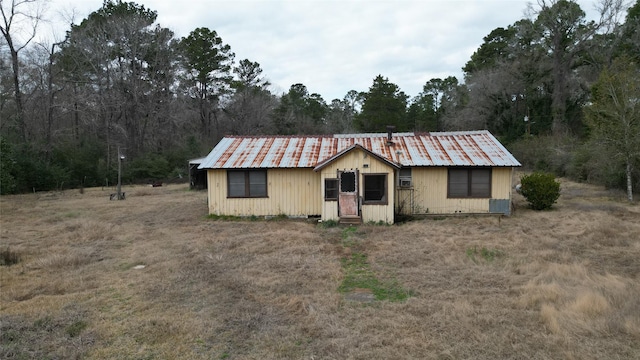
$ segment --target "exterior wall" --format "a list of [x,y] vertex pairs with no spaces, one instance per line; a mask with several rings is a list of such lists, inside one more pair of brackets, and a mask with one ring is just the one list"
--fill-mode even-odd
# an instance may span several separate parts
[[338,220],[338,205],[337,201],[324,201],[324,180],[328,178],[336,178],[338,170],[353,170],[357,169],[359,172],[358,186],[359,196],[363,198],[362,174],[372,173],[387,174],[387,205],[380,205],[364,204],[361,206],[362,222],[377,222],[382,221],[388,223],[394,223],[395,182],[394,169],[363,151],[356,149],[344,155],[322,169],[320,176],[321,191],[320,198],[322,202],[322,220]]
[[319,175],[311,169],[267,169],[267,198],[227,198],[227,171],[223,169],[209,170],[208,172],[208,189],[209,213],[219,215],[249,216],[253,215],[260,216],[280,215],[297,216],[320,215],[322,211],[322,197]]
[[509,167],[506,168],[503,167],[499,168],[493,168],[492,173],[492,198],[497,199],[511,199],[512,191],[513,174],[514,174],[513,168]]
[[[361,205],[362,222],[394,222],[394,207],[404,213],[425,214],[489,213],[489,199],[447,199],[447,181],[448,171],[446,167],[432,167],[412,168],[412,188],[408,190],[396,189],[395,172],[393,168],[360,150],[354,150],[341,157],[321,170],[319,174],[311,169],[267,169],[268,198],[227,198],[227,170],[207,170],[209,213],[219,215],[252,216],[267,216],[284,214],[290,216],[298,216],[321,215],[323,220],[338,220],[338,202],[324,200],[324,178],[337,178],[337,171],[355,169],[359,170],[359,195],[363,197],[362,174],[373,173],[387,173],[387,193],[388,201],[386,205]],[[492,199],[505,199],[510,201],[513,172],[512,168],[492,168]]]
[[[398,204],[396,204],[396,208],[406,214],[444,214],[467,213],[489,213],[489,199],[485,198],[479,199],[447,199],[447,189],[448,167],[417,167],[412,169],[412,189],[397,189]],[[512,168],[494,167],[492,170],[491,199],[498,199],[511,200]]]

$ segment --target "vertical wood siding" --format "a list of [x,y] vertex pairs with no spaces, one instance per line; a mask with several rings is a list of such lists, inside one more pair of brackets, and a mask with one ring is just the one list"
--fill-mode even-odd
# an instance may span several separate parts
[[[489,199],[447,199],[447,181],[448,171],[446,167],[432,167],[412,168],[412,176],[413,186],[412,190],[395,190],[396,186],[395,172],[393,168],[358,149],[346,154],[321,170],[320,175],[311,169],[271,169],[267,170],[268,198],[227,198],[227,170],[208,170],[208,184],[209,213],[219,215],[252,216],[273,216],[282,214],[293,216],[321,215],[323,220],[338,220],[337,201],[324,201],[324,179],[337,177],[337,170],[358,169],[360,175],[359,182],[359,195],[363,197],[362,174],[373,173],[386,173],[388,205],[362,205],[362,214],[363,222],[383,222],[394,223],[394,208],[403,207],[403,213],[424,214],[489,213]],[[511,199],[511,191],[513,172],[512,168],[492,168],[492,199]],[[396,194],[398,202],[405,204],[396,204]]]
[[[362,205],[362,218],[363,222],[377,222],[382,221],[388,223],[393,223],[394,217],[395,186],[394,169],[388,165],[370,156],[364,152],[356,149],[339,158],[332,163],[321,170],[321,198],[323,203],[322,208],[322,220],[338,220],[338,205],[336,201],[324,201],[324,179],[329,178],[337,178],[337,170],[344,170],[357,169],[359,172],[359,196],[363,197],[362,179],[362,175],[369,173],[387,174],[387,195],[388,201],[387,205]],[[365,169],[365,164],[368,165]]]
[[[395,205],[398,207],[403,207],[403,213],[408,213],[409,211],[405,209],[413,204],[412,213],[417,214],[444,214],[467,213],[489,213],[489,199],[451,199],[447,198],[447,190],[448,168],[444,167],[423,167],[421,168],[412,168],[412,172],[413,190],[398,190],[399,202],[404,203]],[[511,199],[512,168],[492,168],[492,199]],[[412,191],[413,201],[410,201]]]
[[209,213],[219,215],[249,216],[253,215],[260,216],[268,216],[284,214],[290,216],[297,216],[320,215],[322,211],[322,198],[319,175],[311,169],[267,169],[267,188],[268,198],[227,198],[227,170],[208,170],[208,187]]
[[497,199],[511,199],[512,189],[512,182],[513,172],[512,168],[493,168],[492,173],[492,198]]

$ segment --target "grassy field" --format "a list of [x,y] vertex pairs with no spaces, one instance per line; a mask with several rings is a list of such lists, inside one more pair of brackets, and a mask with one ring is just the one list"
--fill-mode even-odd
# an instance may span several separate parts
[[[537,212],[527,209],[523,200],[516,195],[516,211],[512,217],[454,217],[425,219],[394,226],[364,225],[356,228],[326,227],[300,220],[215,220],[207,217],[206,193],[190,191],[183,184],[160,187],[126,187],[126,201],[108,201],[109,189],[91,189],[0,197],[0,249],[6,258],[19,257],[18,264],[0,266],[0,359],[523,359],[640,359],[640,207],[623,202],[623,195],[587,185],[563,182],[561,199],[553,211]],[[349,300],[355,292],[374,293],[376,301],[366,302]]]

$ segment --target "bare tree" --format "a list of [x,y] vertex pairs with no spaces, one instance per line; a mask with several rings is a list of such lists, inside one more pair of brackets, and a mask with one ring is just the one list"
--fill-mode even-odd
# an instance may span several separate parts
[[0,12],[2,16],[2,23],[0,23],[0,30],[10,50],[13,73],[14,94],[16,105],[16,119],[19,135],[24,142],[27,139],[26,128],[24,121],[24,109],[20,86],[20,65],[18,54],[35,38],[39,22],[42,20],[42,0],[12,0],[10,1],[0,0]]
[[633,202],[632,176],[634,171],[634,166],[640,158],[640,85],[640,67],[628,57],[624,56],[615,60],[610,68],[602,72],[598,81],[593,88],[593,103],[587,109],[587,121],[593,131],[592,136],[599,148],[609,153],[608,161],[623,160],[625,172],[628,202]]

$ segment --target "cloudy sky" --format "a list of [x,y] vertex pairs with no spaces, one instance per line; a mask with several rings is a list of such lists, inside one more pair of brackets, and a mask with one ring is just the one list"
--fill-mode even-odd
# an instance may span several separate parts
[[[270,0],[139,0],[133,1],[158,12],[158,24],[174,31],[177,37],[184,37],[197,27],[206,27],[215,31],[236,55],[236,61],[247,59],[260,63],[265,75],[273,85],[271,90],[279,94],[287,91],[292,84],[303,83],[311,93],[318,93],[328,102],[336,98],[342,98],[350,90],[367,91],[378,73],[387,78],[409,96],[416,96],[429,79],[455,76],[463,82],[461,69],[489,32],[498,27],[505,27],[525,17],[529,1],[517,0],[294,0],[287,1]],[[102,0],[51,0],[48,6],[48,17],[74,19],[76,24],[102,6]],[[594,1],[580,0],[579,3],[589,19],[593,13]],[[52,29],[57,38],[62,38],[68,25]]]

